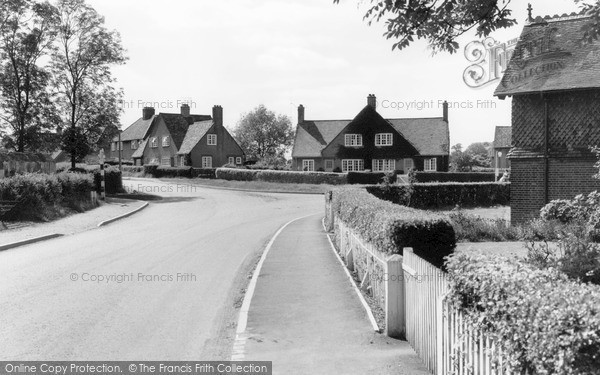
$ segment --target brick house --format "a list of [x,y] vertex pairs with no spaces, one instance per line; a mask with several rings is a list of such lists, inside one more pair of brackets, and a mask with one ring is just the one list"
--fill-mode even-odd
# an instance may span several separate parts
[[305,108],[301,104],[298,108],[298,122],[292,154],[292,170],[322,171],[338,171],[342,172],[367,170],[380,171],[398,170],[407,171],[411,168],[428,171],[448,171],[449,149],[448,104],[444,103],[443,116],[438,118],[384,119],[376,110],[376,96],[368,95],[367,104],[353,120],[305,120]]
[[539,215],[539,209],[551,200],[572,198],[578,194],[600,189],[600,181],[593,179],[595,157],[588,147],[600,145],[600,41],[582,45],[583,27],[592,19],[584,15],[572,14],[568,15],[532,19],[531,15],[524,28],[506,72],[494,94],[501,99],[512,95],[512,148],[509,154],[511,166],[511,222],[518,223]]
[[506,169],[510,168],[510,161],[507,156],[511,148],[512,130],[511,126],[496,126],[494,140],[492,148],[492,167],[499,169]]
[[[218,106],[213,107],[213,116],[190,114],[189,105],[183,104],[180,113],[160,113],[156,116],[154,108],[143,108],[142,117],[122,132],[120,145],[117,138],[113,139],[110,152],[106,154],[113,160],[117,160],[120,146],[122,161],[132,161],[135,165],[154,164],[169,166],[217,167],[227,163],[232,157],[241,164],[244,156],[243,152],[237,143],[222,124],[222,108]],[[209,150],[199,146],[202,137],[211,139],[207,143]],[[201,134],[200,138],[196,137]]]

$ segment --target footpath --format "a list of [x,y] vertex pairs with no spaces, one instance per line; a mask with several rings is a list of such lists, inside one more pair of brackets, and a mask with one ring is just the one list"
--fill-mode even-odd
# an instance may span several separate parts
[[245,332],[239,333],[234,347],[233,358],[238,360],[273,361],[273,374],[399,374],[422,375],[429,374],[419,358],[406,341],[393,339],[374,331],[367,314],[346,274],[333,251],[322,226],[320,217],[316,215],[290,223],[275,239],[262,265],[250,304]]

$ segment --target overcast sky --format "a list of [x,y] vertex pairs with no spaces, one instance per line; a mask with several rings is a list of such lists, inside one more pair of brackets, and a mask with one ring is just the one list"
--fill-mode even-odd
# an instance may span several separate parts
[[[276,112],[290,116],[295,126],[298,104],[306,106],[306,119],[352,119],[366,104],[366,96],[371,93],[376,94],[379,104],[378,110],[385,118],[436,117],[442,114],[441,101],[451,102],[450,117],[451,144],[492,141],[495,125],[510,125],[510,99],[502,100],[492,97],[498,81],[479,89],[470,88],[463,82],[463,72],[471,63],[465,58],[462,48],[469,42],[477,39],[473,33],[461,39],[461,52],[453,55],[443,53],[432,56],[425,43],[416,44],[403,51],[391,51],[391,42],[382,37],[384,24],[367,25],[362,19],[365,7],[359,8],[359,0],[341,0],[341,4],[334,5],[332,0],[273,1],[269,0],[87,0],[99,13],[105,16],[107,27],[119,30],[129,58],[128,63],[113,70],[120,86],[124,89],[122,129],[139,119],[143,105],[153,102],[158,112],[177,112],[181,101],[191,102],[192,113],[210,114],[214,104],[223,106],[225,126],[233,128],[242,115],[262,103]],[[534,16],[577,11],[573,0],[531,0]],[[527,16],[527,1],[513,0],[511,6],[520,25],[491,35],[502,42],[518,37]]]

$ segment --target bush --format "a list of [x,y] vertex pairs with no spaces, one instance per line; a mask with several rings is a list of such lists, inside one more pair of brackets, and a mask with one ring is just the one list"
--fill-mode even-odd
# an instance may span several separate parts
[[215,179],[216,177],[216,168],[192,168],[191,175],[191,177],[196,178],[211,179]]
[[387,175],[383,172],[348,172],[347,174],[348,184],[357,184],[374,185],[382,183],[384,178]]
[[42,220],[58,216],[57,212],[58,208],[68,208],[79,209],[82,201],[89,201],[89,194],[93,188],[92,177],[88,174],[81,174],[64,172],[59,174],[50,175],[42,174],[23,174],[8,178],[0,179],[0,199],[21,201],[13,218],[24,220]]
[[474,253],[461,252],[451,256],[447,265],[450,276],[450,301],[452,305],[464,312],[466,325],[485,332],[505,351],[513,373],[562,374],[595,374],[600,366],[600,287],[593,285],[574,282],[555,269],[540,269],[517,258],[505,258]]
[[[430,208],[453,207],[457,205],[464,207],[488,207],[498,205],[508,205],[510,202],[510,183],[422,183],[409,186],[403,185],[391,186],[385,189],[378,186],[370,186],[366,188],[370,193],[381,199],[390,201],[394,203],[404,205],[408,204],[412,207],[423,209]],[[406,190],[412,188],[412,194],[406,194]]]
[[298,183],[321,184],[330,184],[334,185],[346,183],[347,179],[346,174],[329,173],[319,172],[307,172],[285,171],[263,170],[229,169],[227,168],[218,168],[216,172],[216,178],[226,180],[249,181],[259,181],[285,183]]
[[166,177],[172,177],[191,178],[192,174],[192,167],[169,167],[159,166],[154,172],[153,177],[159,178]]
[[[123,192],[122,176],[120,171],[119,171],[118,167],[109,167],[104,167],[105,177],[105,194],[115,194]],[[102,178],[101,169],[92,171],[95,186],[95,190],[99,193],[101,192],[101,184]]]
[[339,219],[357,232],[365,240],[374,244],[380,251],[390,254],[403,254],[403,247],[412,247],[417,254],[438,267],[443,267],[444,257],[454,252],[456,244],[455,234],[452,226],[447,219],[439,215],[394,204],[378,199],[361,188],[346,188],[333,189],[332,196],[332,209]]
[[123,172],[138,173],[144,172],[144,166],[125,165],[122,165],[122,170]]
[[448,216],[456,234],[457,241],[462,242],[500,242],[521,240],[523,237],[523,232],[521,228],[512,226],[510,223],[503,219],[487,219],[474,215],[469,215],[459,211],[453,211]]
[[154,177],[159,166],[155,164],[147,164],[149,165],[144,165],[143,168],[144,174],[147,176],[152,176]]
[[416,181],[420,183],[439,182],[460,182],[464,183],[473,182],[495,182],[495,173],[485,172],[428,172],[416,171]]

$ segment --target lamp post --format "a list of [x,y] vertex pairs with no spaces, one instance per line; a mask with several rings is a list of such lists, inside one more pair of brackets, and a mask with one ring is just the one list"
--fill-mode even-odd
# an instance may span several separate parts
[[99,158],[101,174],[101,199],[105,201],[105,172],[104,168],[105,158],[105,154],[103,149],[101,149],[98,156]]
[[501,158],[503,154],[502,151],[498,151],[495,158],[495,171],[496,181],[498,181],[499,173],[499,158]]
[[118,133],[118,155],[119,167],[119,171],[123,172],[122,171],[122,150],[123,146],[121,140],[121,131],[119,128]]

